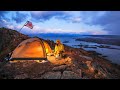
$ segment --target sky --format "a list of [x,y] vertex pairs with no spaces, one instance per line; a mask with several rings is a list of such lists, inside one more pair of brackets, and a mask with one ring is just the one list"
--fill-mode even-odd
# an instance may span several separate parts
[[22,26],[28,21],[32,22],[33,26],[34,24],[33,29],[31,29],[25,26],[22,28],[21,33],[27,34],[31,34],[48,33],[68,33],[86,35],[120,35],[120,11],[0,11],[0,27],[4,27],[12,29],[19,31]]

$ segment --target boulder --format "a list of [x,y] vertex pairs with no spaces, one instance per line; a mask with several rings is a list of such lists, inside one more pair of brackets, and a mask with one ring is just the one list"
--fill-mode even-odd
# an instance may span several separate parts
[[77,71],[80,77],[82,77],[82,73],[81,69],[77,69]]
[[81,79],[81,77],[77,74],[71,71],[64,71],[62,76],[61,79]]
[[61,75],[61,72],[49,72],[45,73],[45,74],[41,76],[41,79],[60,79]]
[[86,63],[89,69],[89,71],[94,72],[95,68],[91,65],[91,61],[86,61]]
[[59,71],[64,70],[67,68],[67,65],[63,65],[55,67],[51,70],[55,71]]
[[93,59],[92,58],[87,56],[79,55],[80,57],[86,59],[84,60],[88,60],[92,61]]
[[21,75],[16,75],[14,79],[24,79],[28,78],[28,75],[26,74],[19,74]]

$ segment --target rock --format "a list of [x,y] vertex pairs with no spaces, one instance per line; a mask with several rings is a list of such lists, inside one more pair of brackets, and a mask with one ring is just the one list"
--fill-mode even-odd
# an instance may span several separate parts
[[95,78],[100,78],[98,79],[102,78],[106,79],[110,77],[107,75],[107,74],[100,71],[97,72],[99,73],[95,75]]
[[97,62],[94,62],[90,64],[95,68],[98,69],[99,66]]
[[23,68],[27,67],[29,65],[23,64]]
[[[22,63],[20,59],[20,62],[14,62],[14,61],[10,64],[0,62],[0,78],[11,79],[11,78],[20,79],[28,79],[28,74],[29,76],[29,78],[34,79],[61,79],[59,78],[66,79],[77,79],[75,78],[81,79],[81,77],[86,79],[88,78],[92,79],[97,78],[120,78],[120,67],[115,65],[111,63],[106,61],[107,60],[103,58],[98,56],[98,55],[102,55],[93,51],[85,51],[82,47],[80,48],[73,48],[69,46],[65,45],[65,52],[66,58],[64,58],[61,60],[53,60],[53,58],[52,57],[51,62],[41,64],[39,61],[39,63],[31,61],[31,60],[23,62]],[[4,28],[0,28],[0,37],[1,35],[0,42],[0,61],[4,61],[4,56],[5,58],[7,54],[12,51],[24,40],[29,38],[31,38],[18,32],[13,30],[11,30]],[[54,49],[55,45],[54,41],[46,40],[52,49]],[[110,47],[102,46],[102,48],[112,48]],[[96,47],[91,47],[93,48],[97,47],[95,46]],[[9,49],[8,47],[9,44]],[[82,46],[84,45],[79,45]],[[60,66],[55,66],[58,65]],[[87,45],[86,47],[88,47]],[[50,56],[52,56],[51,54]],[[82,73],[81,71],[82,69]]]
[[86,63],[81,63],[79,64],[81,68],[88,69],[89,68]]
[[85,76],[81,79],[89,79],[89,77]]
[[56,71],[65,70],[67,67],[67,65],[60,65],[62,66],[55,67],[51,70]]
[[62,76],[61,79],[81,79],[81,77],[77,74],[71,71],[64,71]]
[[8,67],[11,67],[11,63],[8,63],[4,66]]
[[85,62],[89,68],[90,66],[91,68],[91,61],[87,61]]
[[30,62],[26,61],[22,61],[24,62],[21,61],[21,63],[23,68],[28,67],[35,63],[36,62],[34,62],[28,61]]
[[86,61],[86,63],[89,69],[89,71],[94,72],[95,68],[91,65],[91,61]]
[[87,56],[79,55],[81,57],[91,61],[94,60],[92,58]]
[[82,77],[82,73],[81,69],[77,69],[77,71],[80,77]]
[[100,66],[98,73],[98,74],[104,76],[102,77],[107,77],[108,75],[107,71],[106,73],[105,70],[101,67]]
[[73,63],[70,57],[67,57],[65,60],[67,65],[69,65],[69,67],[72,63],[73,65]]
[[[104,72],[105,74],[105,70],[103,70],[103,68],[96,62],[94,62],[91,64],[95,71],[96,70],[97,70],[102,73]],[[107,71],[106,70],[106,72],[107,72]]]
[[45,74],[41,76],[41,79],[60,79],[61,75],[61,72],[49,72],[45,73]]
[[92,65],[94,69],[94,71],[98,71],[97,72],[95,76],[95,78],[105,78],[109,77],[109,74],[105,68],[104,68],[96,62],[93,62]]
[[26,74],[22,74],[20,75],[16,75],[14,79],[24,79],[28,78],[28,75]]

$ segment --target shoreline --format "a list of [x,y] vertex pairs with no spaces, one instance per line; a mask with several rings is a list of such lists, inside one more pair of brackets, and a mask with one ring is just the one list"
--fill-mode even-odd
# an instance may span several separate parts
[[108,39],[102,38],[104,39],[100,38],[94,38],[96,37],[92,38],[90,37],[87,37],[83,38],[76,38],[75,41],[82,41],[94,43],[101,44],[113,45],[120,46],[120,42],[119,44],[120,40],[120,39]]
[[99,56],[98,57],[102,58],[108,62],[114,65],[120,66],[120,64],[115,63],[110,60],[106,58],[104,58],[108,56],[103,56],[103,55],[95,51],[91,51],[93,50],[89,51],[86,51],[91,53],[95,56]]

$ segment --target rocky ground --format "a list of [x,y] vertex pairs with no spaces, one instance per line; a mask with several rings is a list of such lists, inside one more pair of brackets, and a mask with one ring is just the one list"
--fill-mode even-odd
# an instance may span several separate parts
[[[109,61],[103,58],[104,57],[99,57],[96,53],[90,52],[88,52],[81,48],[73,48],[65,45],[65,49],[66,61],[62,60],[60,60],[53,62],[49,61],[44,63],[39,63],[35,61],[23,61],[12,63],[3,61],[4,56],[8,54],[9,51],[8,48],[6,48],[8,51],[5,52],[5,48],[1,48],[0,53],[2,53],[0,57],[1,57],[0,68],[0,79],[120,79],[120,66],[115,64],[113,64]],[[0,28],[0,33],[2,36],[1,42],[1,47],[3,47],[5,43],[6,46],[11,45],[12,47],[11,51],[12,50],[23,40],[29,38],[29,37],[19,33],[18,32],[6,29],[4,31],[1,29]],[[53,50],[55,45],[55,44],[53,41],[47,40],[47,41]],[[10,35],[11,39],[6,38],[8,37],[6,36],[10,37],[8,36]],[[8,31],[12,33],[11,34],[8,34]],[[10,44],[9,40],[12,42]],[[14,40],[15,38],[15,42]],[[8,41],[6,41],[7,39]],[[4,55],[3,53],[4,51]],[[1,34],[2,33],[4,34]],[[68,58],[70,59],[67,59]]]

